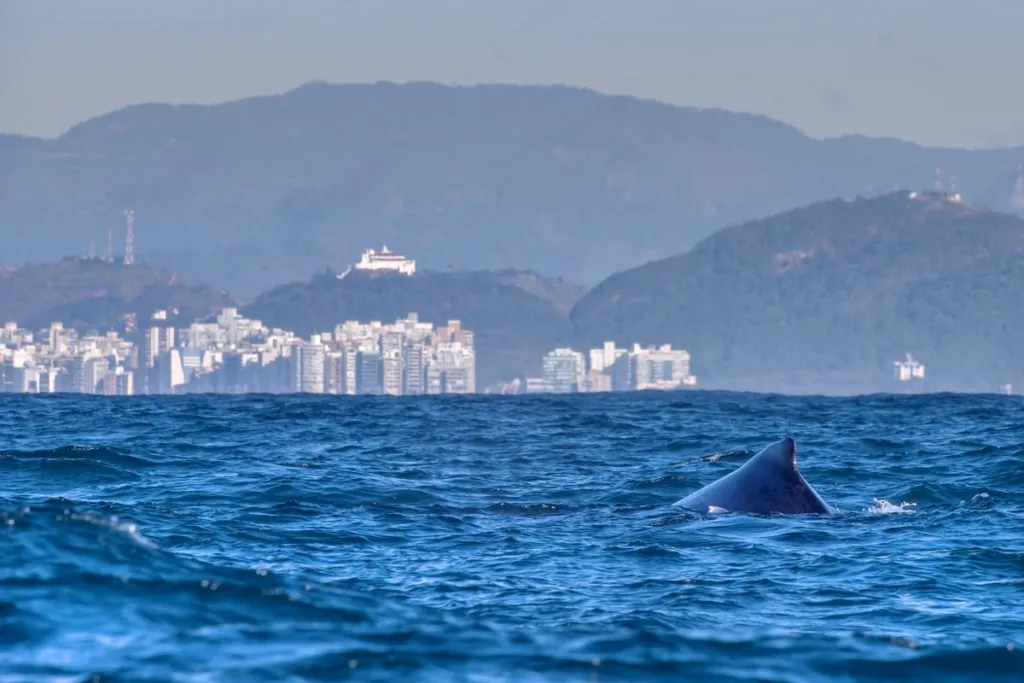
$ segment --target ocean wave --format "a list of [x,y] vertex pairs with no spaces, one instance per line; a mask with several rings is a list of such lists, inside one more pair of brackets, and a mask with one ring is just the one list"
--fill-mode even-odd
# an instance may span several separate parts
[[907,502],[905,501],[898,504],[893,504],[886,500],[875,498],[872,506],[868,508],[868,512],[872,514],[915,514],[918,503]]
[[103,446],[88,446],[71,445],[55,448],[28,450],[0,450],[0,465],[10,472],[36,471],[67,479],[78,477],[86,477],[125,480],[138,479],[140,470],[154,466],[154,462],[119,449]]
[[[1017,680],[1021,678],[1024,488],[1019,427],[1024,421],[1024,402],[962,396],[804,398],[712,393],[398,401],[336,397],[213,396],[84,403],[73,397],[4,402],[0,458],[0,678],[36,680],[414,680],[617,681],[694,680]],[[742,464],[754,450],[784,435],[796,438],[803,475],[840,514],[827,517],[693,513],[672,506],[681,497]],[[24,425],[48,425],[45,437],[26,433]]]

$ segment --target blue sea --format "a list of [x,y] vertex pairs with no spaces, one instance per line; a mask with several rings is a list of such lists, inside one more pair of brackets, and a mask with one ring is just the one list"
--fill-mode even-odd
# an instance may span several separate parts
[[[937,395],[842,398],[790,397],[694,391],[665,394],[404,398],[278,396],[86,397],[0,396],[0,680],[5,681],[714,681],[1024,680],[1024,402],[1014,397]],[[785,435],[796,439],[801,472],[839,514],[830,517],[692,513],[671,505]]]

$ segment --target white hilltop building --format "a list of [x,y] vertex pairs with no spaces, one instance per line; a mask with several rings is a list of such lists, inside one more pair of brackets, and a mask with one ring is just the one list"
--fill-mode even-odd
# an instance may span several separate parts
[[894,361],[896,379],[903,382],[910,381],[914,379],[924,379],[925,375],[925,367],[922,363],[915,361],[910,353],[906,353],[906,361]]
[[414,274],[416,269],[416,264],[414,260],[408,258],[401,254],[391,251],[384,245],[381,250],[369,249],[363,253],[360,260],[354,267],[359,270],[378,271],[391,271],[410,276]]

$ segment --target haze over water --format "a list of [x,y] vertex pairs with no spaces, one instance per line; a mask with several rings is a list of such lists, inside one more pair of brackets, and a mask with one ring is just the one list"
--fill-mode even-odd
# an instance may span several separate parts
[[[6,680],[346,680],[465,681],[843,680],[1020,680],[1024,675],[1024,617],[1020,609],[1024,572],[1023,402],[1015,397],[941,395],[831,399],[690,392],[591,396],[398,399],[281,396],[92,398],[0,396],[0,676]],[[740,465],[752,452],[785,435],[796,438],[801,472],[840,514],[829,518],[702,515],[671,507],[679,498]]]

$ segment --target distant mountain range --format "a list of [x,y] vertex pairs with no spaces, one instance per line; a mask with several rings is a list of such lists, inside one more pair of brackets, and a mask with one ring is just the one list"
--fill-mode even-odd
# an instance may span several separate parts
[[365,248],[386,243],[432,271],[530,269],[590,285],[614,272],[690,248],[716,229],[832,197],[868,196],[900,187],[931,187],[937,165],[948,187],[954,173],[964,198],[1002,210],[1024,212],[1024,194],[1016,193],[1024,149],[983,150],[935,149],[892,140],[851,137],[818,141],[789,126],[760,116],[680,107],[566,87],[399,85],[335,85],[312,83],[278,96],[258,97],[212,106],[138,105],[92,119],[49,141],[0,134],[0,257],[5,264],[51,260],[84,251],[92,240],[104,251],[109,229],[119,245],[123,239],[124,208],[135,209],[136,253],[142,259],[245,297],[327,267],[342,271]]
[[[304,335],[329,331],[346,320],[391,322],[412,312],[437,325],[456,318],[475,334],[479,387],[518,377],[540,375],[543,354],[561,345],[584,350],[611,339],[620,345],[669,343],[690,351],[701,387],[800,393],[863,393],[904,389],[893,380],[893,363],[909,352],[926,365],[926,382],[909,386],[930,390],[997,391],[1006,382],[1024,388],[1024,220],[933,193],[903,191],[869,199],[831,200],[720,230],[684,253],[617,273],[590,290],[528,271],[426,271],[410,276],[352,270],[342,278],[332,271],[270,289],[242,307],[243,314]],[[123,266],[91,259],[67,259],[60,262],[0,271],[0,317],[37,330],[55,319],[80,328],[117,328],[125,313],[134,313],[143,325],[154,309],[179,309],[178,325],[241,302],[211,287],[185,284],[178,275],[146,265]]]

